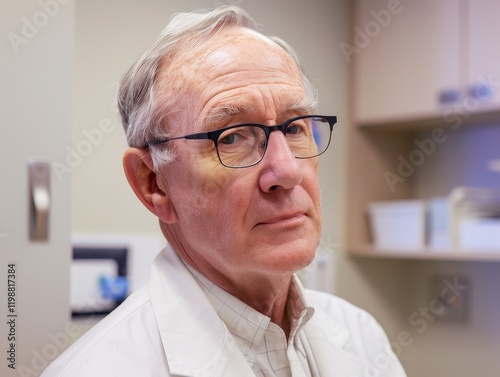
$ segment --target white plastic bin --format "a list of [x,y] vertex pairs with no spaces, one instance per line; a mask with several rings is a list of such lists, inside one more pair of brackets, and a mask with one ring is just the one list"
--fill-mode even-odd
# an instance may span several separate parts
[[391,201],[373,202],[369,204],[368,209],[374,243],[374,246],[381,249],[416,250],[422,250],[425,246],[425,216],[426,208],[425,201],[421,200],[398,200],[396,201]]
[[493,251],[497,252],[500,251],[500,219],[478,218],[473,218],[460,221],[458,240],[460,249],[470,251],[476,250],[485,251]]
[[452,217],[451,204],[449,198],[443,197],[445,198],[433,198],[428,201],[427,206],[427,220],[428,218],[427,231],[428,245],[429,249],[435,251],[452,249]]

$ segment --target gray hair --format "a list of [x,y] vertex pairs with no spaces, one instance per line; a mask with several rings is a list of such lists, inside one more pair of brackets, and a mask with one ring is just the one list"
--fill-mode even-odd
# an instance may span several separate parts
[[[151,141],[165,135],[163,121],[167,115],[174,110],[170,107],[172,99],[160,91],[158,77],[165,59],[192,48],[209,40],[216,31],[232,27],[245,27],[258,32],[256,22],[241,8],[233,6],[224,6],[211,11],[205,11],[175,14],[156,40],[131,67],[122,78],[119,86],[117,102],[128,144],[132,147],[144,148]],[[284,49],[293,59],[302,73],[303,84],[310,103],[316,103],[316,93],[301,66],[297,55],[290,45],[277,37],[268,37]],[[165,145],[169,143],[163,143],[150,148],[155,169],[173,160],[174,156],[172,149]],[[188,41],[189,43],[179,43]]]

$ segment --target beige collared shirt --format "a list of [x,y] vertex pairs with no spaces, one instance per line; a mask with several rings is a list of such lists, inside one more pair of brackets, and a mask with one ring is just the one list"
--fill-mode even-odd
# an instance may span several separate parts
[[315,311],[305,302],[302,285],[296,276],[293,277],[289,292],[287,304],[287,312],[291,325],[290,335],[288,341],[283,330],[277,325],[271,322],[270,318],[255,310],[219,287],[197,271],[187,266],[193,275],[219,316],[233,336],[237,344],[256,376],[263,377],[315,377],[319,376],[313,356],[302,328],[309,320]]

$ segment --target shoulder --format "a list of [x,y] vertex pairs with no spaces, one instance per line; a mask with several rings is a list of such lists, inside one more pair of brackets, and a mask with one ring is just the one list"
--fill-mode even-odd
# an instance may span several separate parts
[[405,376],[405,373],[397,357],[392,351],[390,342],[384,330],[373,316],[365,310],[356,306],[344,299],[324,292],[309,290],[305,290],[306,297],[315,309],[315,313],[312,318],[316,321],[316,325],[327,331],[341,344],[343,349],[360,359],[368,362],[372,371],[378,371],[380,376]]
[[349,332],[351,339],[359,339],[366,343],[376,342],[385,345],[389,343],[386,334],[376,319],[369,313],[365,310],[352,304],[343,298],[324,292],[312,290],[306,290],[306,295],[308,299],[313,305],[316,311],[319,311],[319,317],[328,318],[344,328]]
[[[43,372],[42,377],[65,376],[110,376],[143,375],[145,366],[163,364],[163,353],[158,351],[162,347],[147,288],[142,288],[133,294],[115,310],[92,328],[65,351]],[[135,370],[140,366],[140,370]]]
[[307,289],[305,291],[307,299],[312,303],[315,308],[325,313],[329,316],[340,322],[344,322],[352,320],[354,316],[359,321],[364,321],[373,318],[367,311],[354,305],[343,298],[325,292]]

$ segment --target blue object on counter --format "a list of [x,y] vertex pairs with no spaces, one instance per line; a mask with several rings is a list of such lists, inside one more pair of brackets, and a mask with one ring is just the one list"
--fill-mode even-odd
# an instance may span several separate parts
[[127,297],[128,289],[128,279],[124,276],[114,276],[112,277],[108,276],[104,276],[100,278],[100,282],[101,296],[106,299],[116,301],[123,301]]

